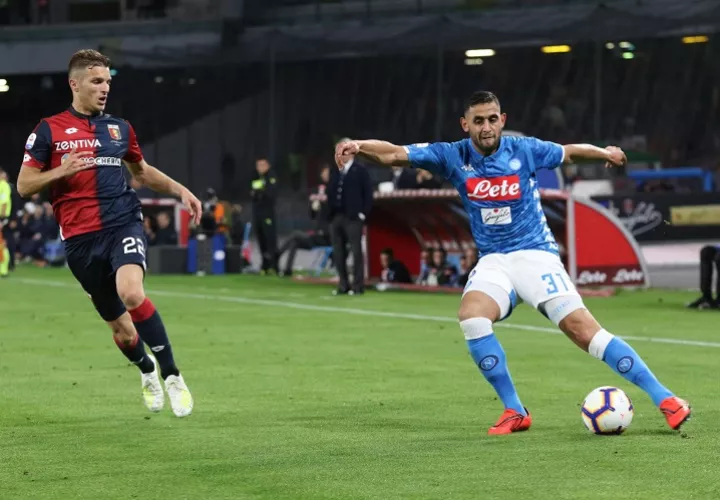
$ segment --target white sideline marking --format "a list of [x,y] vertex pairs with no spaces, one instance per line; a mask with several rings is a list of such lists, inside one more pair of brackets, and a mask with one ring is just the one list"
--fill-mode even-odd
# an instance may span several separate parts
[[[148,289],[151,295],[192,299],[197,299],[287,308],[292,309],[323,312],[341,313],[365,316],[451,323],[458,323],[453,317],[391,312],[331,306],[324,306],[265,299],[255,299],[244,297],[178,292],[164,290]],[[720,342],[700,341],[683,339],[652,337],[624,336],[616,335],[627,340],[701,347],[720,348]],[[78,285],[60,281],[19,278],[11,281],[32,285],[51,286],[65,288],[74,288],[83,293]],[[533,331],[562,335],[562,332],[555,328],[511,323],[497,323],[496,326],[518,330]]]

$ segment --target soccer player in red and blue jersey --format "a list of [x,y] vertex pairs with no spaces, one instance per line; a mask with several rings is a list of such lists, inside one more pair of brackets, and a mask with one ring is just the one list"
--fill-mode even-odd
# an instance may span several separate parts
[[577,346],[608,365],[619,375],[644,390],[664,415],[669,426],[677,430],[691,415],[690,405],[663,386],[635,350],[623,340],[604,330],[587,309],[559,258],[558,246],[548,226],[540,201],[536,173],[538,169],[556,168],[563,163],[579,159],[602,161],[608,166],[619,166],[626,162],[626,155],[617,147],[600,148],[587,144],[562,145],[529,137],[511,137],[501,135],[506,119],[497,97],[490,92],[478,91],[469,98],[460,122],[463,129],[470,137],[457,142],[400,146],[378,140],[346,141],[336,147],[336,162],[340,168],[351,157],[357,155],[384,165],[422,168],[444,177],[457,189],[469,218],[474,239],[481,255],[465,286],[458,316],[472,359],[503,402],[505,411],[488,433],[496,436],[527,430],[532,422],[530,414],[521,402],[508,369],[505,353],[494,333],[493,324],[509,316],[520,297],[558,326]]
[[[50,199],[65,247],[68,264],[73,274],[90,297],[97,311],[110,327],[115,343],[127,358],[140,369],[144,403],[152,411],[161,411],[165,398],[160,380],[162,376],[174,414],[179,417],[190,415],[193,408],[193,398],[175,363],[164,324],[153,304],[145,295],[143,284],[146,265],[145,256],[146,242],[143,231],[141,206],[135,191],[129,187],[123,174],[123,163],[141,184],[158,192],[180,198],[197,224],[201,214],[201,203],[189,190],[146,162],[143,157],[132,126],[126,120],[104,113],[111,82],[110,59],[95,50],[81,50],[73,55],[69,63],[69,82],[73,97],[71,107],[61,113],[42,120],[28,138],[17,187],[21,196],[28,197],[49,187]],[[146,344],[154,354],[154,358],[145,351]]]

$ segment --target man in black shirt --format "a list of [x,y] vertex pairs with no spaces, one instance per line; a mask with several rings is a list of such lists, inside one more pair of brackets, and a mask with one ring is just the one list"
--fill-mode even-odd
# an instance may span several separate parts
[[387,248],[382,251],[380,255],[382,271],[381,274],[381,279],[383,282],[406,283],[412,283],[412,279],[406,266],[400,260],[395,260],[393,251],[391,248]]
[[264,274],[271,270],[278,272],[277,251],[277,235],[275,215],[275,204],[277,185],[276,175],[271,171],[269,160],[261,158],[256,161],[256,174],[251,185],[251,192],[253,203],[253,223],[262,255],[262,273]]

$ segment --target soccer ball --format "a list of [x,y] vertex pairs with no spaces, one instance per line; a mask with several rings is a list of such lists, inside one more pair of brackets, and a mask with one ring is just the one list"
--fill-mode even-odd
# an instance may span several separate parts
[[587,395],[582,405],[581,415],[586,428],[597,435],[617,435],[623,433],[631,424],[634,412],[631,400],[620,388],[608,386],[604,386],[595,389]]

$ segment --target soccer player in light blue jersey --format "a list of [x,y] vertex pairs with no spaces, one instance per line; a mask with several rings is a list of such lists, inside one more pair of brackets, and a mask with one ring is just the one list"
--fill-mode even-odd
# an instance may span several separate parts
[[604,161],[608,167],[626,164],[626,156],[620,148],[609,146],[605,149],[586,144],[561,145],[532,138],[502,136],[507,114],[502,113],[498,98],[492,92],[478,91],[469,98],[460,124],[469,137],[454,143],[438,143],[401,146],[378,140],[355,140],[338,144],[335,154],[339,167],[356,155],[383,165],[421,168],[442,176],[453,184],[459,193],[470,220],[471,228],[480,256],[463,292],[458,318],[472,358],[504,404],[505,411],[488,433],[498,435],[527,430],[531,425],[531,415],[521,402],[509,372],[504,351],[494,333],[493,324],[508,317],[520,298],[554,322],[579,347],[610,366],[616,373],[645,391],[665,416],[669,427],[677,430],[691,415],[690,405],[663,386],[632,347],[600,326],[587,309],[560,260],[557,245],[542,209],[535,171],[544,168],[551,169],[575,160],[584,159]]

